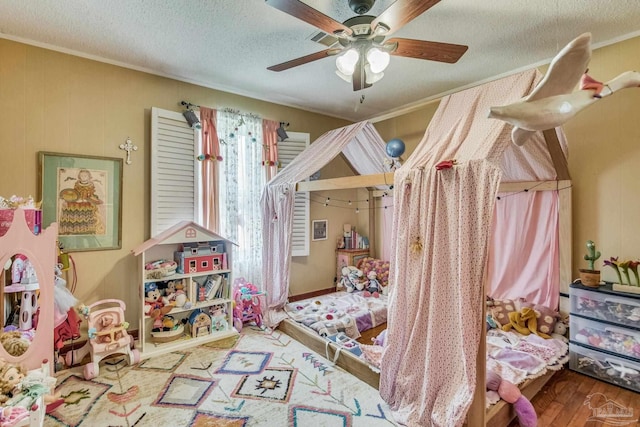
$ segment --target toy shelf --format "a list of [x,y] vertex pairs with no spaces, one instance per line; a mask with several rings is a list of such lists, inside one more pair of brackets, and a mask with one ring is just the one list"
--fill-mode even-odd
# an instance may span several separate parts
[[[233,325],[233,300],[231,299],[232,251],[235,244],[227,239],[195,223],[186,221],[178,224],[144,243],[132,251],[134,255],[139,256],[141,269],[140,278],[140,294],[141,314],[137,344],[142,359],[165,353],[230,337],[238,334]],[[182,303],[175,300],[176,305],[161,317],[153,318],[145,314],[147,290],[155,286],[159,290],[166,289],[169,294],[172,288],[181,288]],[[175,273],[162,277],[149,278],[149,271],[144,268],[149,264],[164,264],[160,260],[165,260],[165,264],[175,262],[177,266]],[[186,295],[187,305],[183,304]]]

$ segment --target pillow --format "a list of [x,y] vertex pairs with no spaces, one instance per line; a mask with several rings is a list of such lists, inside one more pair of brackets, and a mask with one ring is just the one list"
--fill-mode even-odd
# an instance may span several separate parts
[[537,330],[545,334],[550,335],[554,332],[554,330],[556,323],[560,317],[559,312],[540,304],[535,304],[526,302],[522,302],[522,307],[528,307],[533,308],[536,314],[537,324]]
[[357,266],[363,273],[365,277],[367,276],[370,271],[376,271],[377,279],[384,288],[388,285],[389,277],[389,261],[385,261],[377,259],[370,257],[365,257],[358,262]]
[[497,322],[502,326],[506,325],[510,323],[509,317],[509,313],[519,311],[519,307],[517,307],[516,302],[512,300],[493,300],[493,306],[491,312],[493,319]]

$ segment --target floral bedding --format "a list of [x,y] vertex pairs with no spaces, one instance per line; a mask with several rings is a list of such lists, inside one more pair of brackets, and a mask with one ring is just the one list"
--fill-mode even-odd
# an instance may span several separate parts
[[360,292],[349,293],[345,292],[338,292],[304,300],[288,303],[285,307],[285,312],[294,320],[311,328],[322,336],[330,336],[342,332],[354,339],[360,337],[360,332],[373,328],[387,321],[387,296],[383,295],[376,297],[366,297]]

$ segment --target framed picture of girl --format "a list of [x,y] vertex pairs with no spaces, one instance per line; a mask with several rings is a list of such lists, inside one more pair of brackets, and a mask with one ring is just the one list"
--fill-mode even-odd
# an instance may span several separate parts
[[43,228],[54,222],[58,223],[59,241],[66,252],[117,249],[121,249],[122,159],[104,157],[44,152],[39,152],[40,171],[39,191],[42,202],[42,224]]

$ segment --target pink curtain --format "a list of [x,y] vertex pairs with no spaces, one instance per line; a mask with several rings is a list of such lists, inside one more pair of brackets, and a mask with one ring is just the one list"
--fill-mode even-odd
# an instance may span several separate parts
[[559,302],[559,274],[558,193],[554,191],[532,191],[513,194],[500,194],[500,199],[496,201],[491,238],[491,247],[489,255],[488,282],[487,294],[496,299],[511,299],[524,298],[528,301],[556,309]]
[[[484,380],[476,378],[476,362],[479,342],[485,322],[482,317],[487,269],[489,235],[496,197],[501,176],[500,161],[510,142],[511,126],[487,118],[488,107],[514,102],[530,92],[541,76],[533,70],[448,96],[443,98],[420,144],[394,175],[394,244],[391,260],[393,285],[389,305],[387,341],[381,364],[380,394],[389,405],[396,420],[405,425],[450,427],[462,425],[478,384],[482,385]],[[435,166],[443,161],[455,159],[458,164],[450,169],[436,170]]]
[[277,130],[279,126],[279,122],[270,120],[263,120],[262,122],[263,134],[263,158],[262,163],[265,169],[266,182],[267,182],[276,175],[278,164],[278,150],[277,145],[278,139],[277,134]]
[[202,126],[202,141],[201,154],[205,156],[205,160],[203,160],[201,175],[203,185],[202,190],[203,222],[203,226],[214,231],[219,231],[218,192],[219,192],[218,179],[218,161],[221,160],[220,153],[219,141],[216,128],[216,110],[205,107],[200,107],[200,118]]

